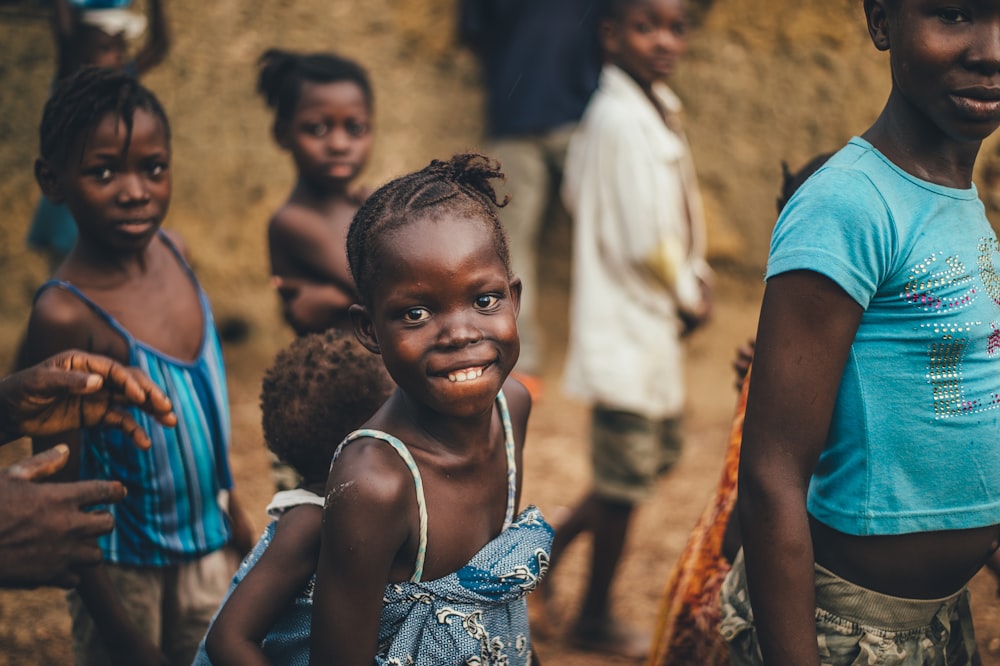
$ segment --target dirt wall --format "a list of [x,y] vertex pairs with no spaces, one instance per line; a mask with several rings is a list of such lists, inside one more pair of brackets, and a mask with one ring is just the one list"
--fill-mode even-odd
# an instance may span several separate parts
[[[174,130],[174,196],[168,224],[188,238],[198,272],[221,317],[238,314],[249,319],[258,336],[278,336],[274,300],[268,288],[263,229],[269,214],[285,197],[294,176],[289,162],[269,138],[269,114],[254,93],[255,58],[270,45],[307,50],[333,50],[357,59],[370,69],[376,92],[376,149],[364,181],[375,184],[431,159],[480,144],[482,103],[475,60],[454,43],[454,0],[167,0],[173,47],[165,63],[145,78],[167,107]],[[765,260],[782,158],[795,168],[815,153],[835,148],[874,119],[888,90],[887,59],[868,44],[859,0],[771,0],[714,0],[690,35],[690,50],[673,84],[687,104],[687,124],[708,209],[711,253],[716,265],[734,267],[756,280]],[[53,51],[43,11],[23,2],[0,7],[0,261],[0,358],[23,323],[33,291],[46,274],[45,263],[24,248],[23,237],[38,195],[31,171],[37,141],[37,123],[52,77]]]

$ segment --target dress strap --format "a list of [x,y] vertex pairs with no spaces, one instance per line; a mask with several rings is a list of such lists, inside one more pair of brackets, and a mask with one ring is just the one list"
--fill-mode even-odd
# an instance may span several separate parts
[[117,332],[121,335],[131,344],[133,339],[129,331],[122,326],[114,317],[86,295],[83,291],[71,283],[63,280],[51,279],[42,284],[35,293],[34,302],[36,303],[43,292],[51,288],[60,288],[74,295]]
[[419,517],[419,543],[414,565],[414,572],[410,579],[410,583],[419,583],[422,577],[426,553],[428,517],[420,472],[411,454],[403,443],[397,438],[380,430],[370,429],[360,429],[351,433],[342,441],[333,454],[331,465],[335,462],[344,447],[351,442],[358,439],[367,437],[381,440],[389,444],[401,457],[413,476],[415,486]]
[[514,517],[517,482],[517,470],[513,432],[507,401],[502,389],[498,395],[496,401],[498,405],[503,426],[506,452],[508,489],[507,502],[503,531],[507,529],[512,523]]

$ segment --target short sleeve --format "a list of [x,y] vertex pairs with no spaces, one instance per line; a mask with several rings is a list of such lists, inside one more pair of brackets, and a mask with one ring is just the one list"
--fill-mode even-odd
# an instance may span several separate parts
[[873,183],[859,171],[829,166],[819,171],[805,183],[789,202],[779,218],[773,233],[765,279],[796,270],[810,270],[826,276],[840,286],[854,300],[866,310],[879,286],[890,273],[897,243],[896,225],[883,198]]

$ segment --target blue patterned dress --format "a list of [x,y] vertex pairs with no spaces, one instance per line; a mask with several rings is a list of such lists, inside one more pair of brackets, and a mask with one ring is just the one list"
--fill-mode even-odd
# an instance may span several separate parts
[[414,478],[420,518],[420,542],[413,575],[409,581],[386,585],[375,662],[381,666],[420,666],[471,665],[526,666],[532,660],[526,597],[547,570],[553,531],[536,507],[530,505],[514,520],[514,510],[517,474],[512,430],[506,400],[502,392],[496,398],[503,422],[508,466],[508,495],[504,526],[500,534],[488,543],[460,570],[430,582],[422,580],[427,534],[427,516],[420,474],[410,453],[400,440],[381,431],[366,429],[351,433],[334,453],[334,463],[345,445],[360,438],[377,438],[390,444],[407,464]]

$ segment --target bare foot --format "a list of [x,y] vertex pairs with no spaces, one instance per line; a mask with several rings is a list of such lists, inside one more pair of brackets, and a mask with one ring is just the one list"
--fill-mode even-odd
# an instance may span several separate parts
[[651,648],[652,638],[648,632],[620,621],[607,618],[600,621],[586,620],[580,619],[572,630],[569,639],[579,649],[609,654],[636,660],[645,660]]

